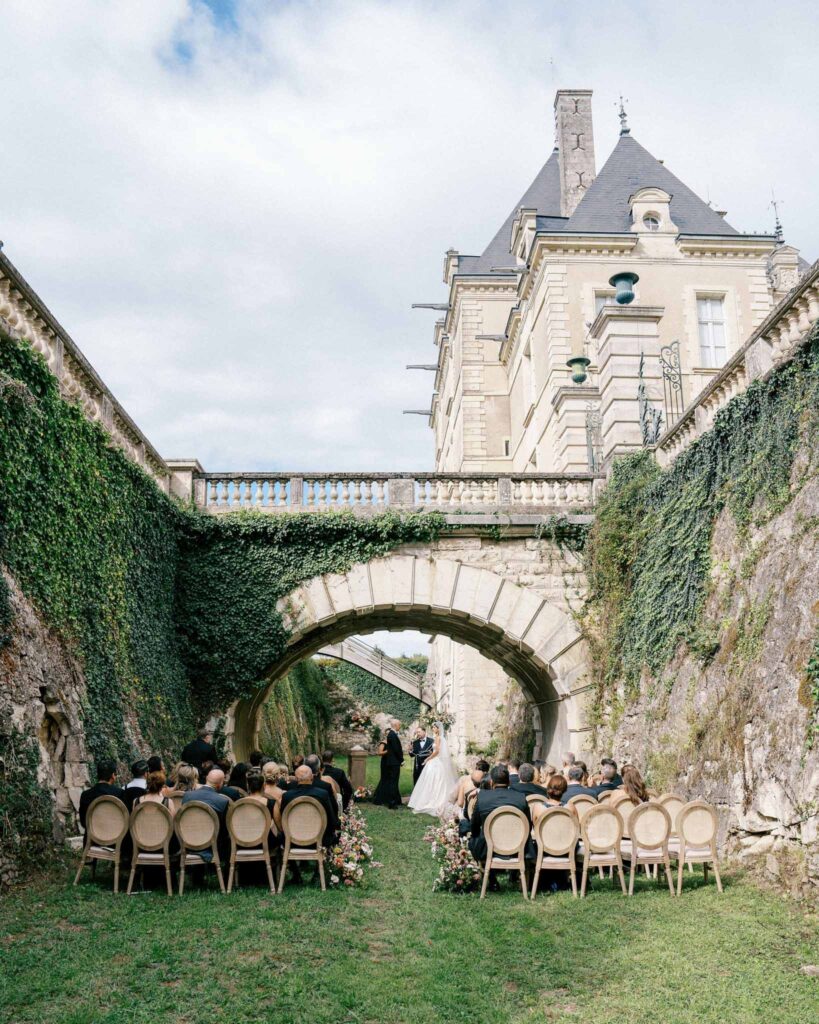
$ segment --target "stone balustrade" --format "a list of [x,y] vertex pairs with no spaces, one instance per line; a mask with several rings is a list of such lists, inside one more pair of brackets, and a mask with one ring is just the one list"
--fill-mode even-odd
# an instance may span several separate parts
[[42,356],[58,381],[63,396],[79,405],[87,418],[102,425],[125,454],[151,474],[163,490],[168,490],[168,475],[166,463],[110,391],[77,346],[9,260],[0,252],[0,321],[11,335],[24,340]]
[[193,497],[196,504],[208,512],[222,513],[244,509],[255,509],[270,513],[350,509],[362,514],[372,513],[389,508],[410,508],[419,510],[492,512],[496,511],[530,513],[590,510],[594,502],[596,482],[601,478],[593,474],[573,474],[409,473],[398,474],[382,473],[313,474],[307,473],[200,473],[193,474]]
[[679,420],[658,439],[656,453],[660,465],[667,465],[701,435],[712,427],[718,412],[753,381],[767,376],[773,369],[792,358],[806,339],[809,331],[819,319],[819,261],[817,261],[777,306],[737,353],[729,360],[687,408]]

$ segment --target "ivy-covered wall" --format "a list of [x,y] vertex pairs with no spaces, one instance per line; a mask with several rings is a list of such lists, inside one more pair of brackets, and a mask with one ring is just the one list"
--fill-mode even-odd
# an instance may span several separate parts
[[[376,711],[380,711],[400,719],[406,728],[419,717],[419,702],[407,694],[356,665],[336,660],[324,659],[319,663],[323,673],[332,683],[341,684],[359,701]],[[399,663],[423,676],[427,666],[427,658],[422,656],[411,658],[396,658]]]
[[330,727],[333,709],[328,691],[328,682],[320,666],[310,659],[298,664],[285,676],[276,681],[260,715],[259,743],[264,752],[282,762],[290,764],[295,754],[320,753],[326,746],[327,731]]

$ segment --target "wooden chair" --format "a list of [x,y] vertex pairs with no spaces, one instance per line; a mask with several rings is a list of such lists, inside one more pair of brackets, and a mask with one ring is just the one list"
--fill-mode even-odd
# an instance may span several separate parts
[[93,801],[88,809],[86,817],[86,837],[81,860],[73,884],[77,885],[83,869],[87,861],[91,861],[92,878],[95,877],[97,861],[111,861],[114,867],[113,892],[118,893],[122,841],[128,832],[129,826],[129,812],[121,800],[112,796],[100,796]]
[[550,806],[547,797],[540,794],[530,794],[526,796],[526,800],[529,807],[533,822],[536,815],[540,815],[542,811]]
[[580,794],[569,799],[565,806],[577,814],[578,820],[582,822],[584,815],[592,808],[598,806],[598,801],[594,797],[584,794]]
[[635,807],[630,816],[631,841],[628,895],[633,895],[635,869],[641,865],[664,865],[670,892],[674,895],[668,844],[671,827],[671,819],[666,809],[659,802],[651,801]]
[[296,798],[286,806],[282,815],[282,830],[284,837],[284,849],[279,884],[279,893],[283,889],[288,861],[315,861],[317,865],[322,891],[326,889],[324,870],[324,857],[323,836],[327,826],[327,812],[315,798],[305,796]]
[[573,894],[577,898],[576,863],[576,848],[580,833],[580,824],[577,815],[566,807],[549,807],[536,823],[534,830],[537,847],[537,855],[531,891],[531,899],[534,900],[537,892],[540,873],[543,868],[550,870],[568,870]]
[[474,807],[479,791],[477,788],[468,793],[465,804],[466,817],[471,820]]
[[[225,894],[225,886],[218,849],[219,819],[212,807],[200,801],[190,801],[179,808],[174,819],[174,825],[180,846],[180,861],[179,894],[183,895],[185,880],[185,870],[188,865],[206,867],[209,863],[215,868],[221,892]],[[201,852],[206,850],[211,850],[212,857],[210,862],[204,859]]]
[[257,800],[246,797],[232,803],[228,808],[226,821],[231,843],[227,892],[231,892],[235,873],[239,865],[255,862],[261,862],[265,864],[271,894],[276,892],[269,846],[271,819],[269,811],[266,805]]
[[687,802],[680,796],[673,794],[663,794],[658,797],[658,802],[664,806],[669,815],[671,823],[671,837],[675,837],[678,835],[677,826],[677,816]]
[[127,894],[131,894],[137,867],[156,866],[164,865],[168,896],[173,894],[169,846],[173,833],[173,818],[169,810],[160,803],[143,800],[134,807],[131,813],[130,830],[133,843],[133,852],[127,890]]
[[581,884],[581,896],[585,896],[589,868],[609,866],[618,868],[622,892],[626,893],[625,879],[620,845],[623,833],[623,822],[618,812],[608,804],[596,806],[588,811],[580,824],[583,849],[583,866]]
[[603,803],[612,799],[616,792],[615,790],[605,790],[599,794],[598,799],[598,803]]
[[484,822],[483,831],[486,840],[487,850],[480,899],[485,898],[490,872],[494,869],[519,871],[523,898],[528,899],[526,878],[525,847],[530,835],[530,824],[525,814],[520,810],[511,806],[501,806],[492,811]]
[[620,815],[623,822],[623,839],[630,839],[630,820],[634,810],[641,805],[626,796],[625,798],[610,804]]
[[178,790],[180,791],[172,791],[169,795],[168,793],[168,798],[173,801],[173,803],[177,812],[179,810],[182,804],[182,800],[184,796],[184,791]]
[[718,892],[723,892],[717,857],[716,838],[718,823],[716,811],[713,806],[702,800],[694,800],[685,805],[677,817],[677,827],[679,835],[677,894],[681,893],[684,864],[703,863],[703,879],[707,882],[708,862],[712,863]]

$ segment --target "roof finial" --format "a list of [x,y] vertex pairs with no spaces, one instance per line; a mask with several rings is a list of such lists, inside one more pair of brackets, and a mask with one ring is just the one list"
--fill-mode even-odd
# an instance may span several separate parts
[[772,200],[769,207],[774,209],[775,215],[775,230],[774,235],[777,244],[782,244],[784,240],[782,225],[779,216],[778,209],[780,205],[783,205],[782,201],[776,199],[775,193],[772,187]]
[[619,98],[619,110],[618,115],[620,122],[620,135],[622,136],[630,134],[630,130],[627,124],[627,116],[625,108],[625,104],[628,100],[624,100],[622,93]]

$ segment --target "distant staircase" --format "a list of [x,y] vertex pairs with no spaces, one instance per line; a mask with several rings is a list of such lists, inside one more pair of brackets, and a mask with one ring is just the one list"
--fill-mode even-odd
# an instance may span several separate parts
[[336,644],[326,646],[317,652],[317,656],[340,660],[356,665],[429,706],[429,701],[424,698],[424,676],[402,665],[397,661],[356,638],[348,638]]

